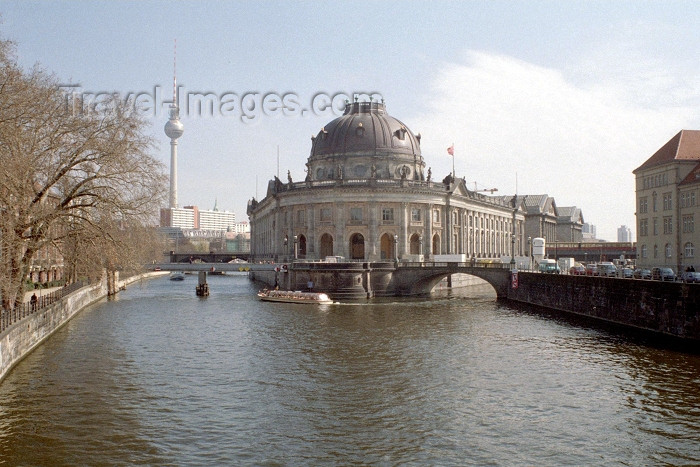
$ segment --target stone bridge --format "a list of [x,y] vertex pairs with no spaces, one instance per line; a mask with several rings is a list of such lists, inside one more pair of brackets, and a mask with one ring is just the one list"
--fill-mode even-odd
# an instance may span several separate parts
[[280,272],[255,271],[252,278],[290,290],[305,290],[310,281],[315,289],[327,292],[333,299],[355,299],[392,296],[403,296],[429,294],[435,285],[451,274],[462,273],[482,278],[493,286],[499,298],[506,298],[510,281],[510,271],[505,264],[480,264],[471,266],[466,263],[426,262],[356,262],[336,263],[314,262],[297,262],[290,264]]
[[429,294],[435,285],[452,274],[463,273],[478,277],[488,282],[495,290],[499,298],[507,298],[510,281],[510,272],[507,264],[477,264],[472,266],[467,263],[431,262],[352,262],[337,263],[309,262],[279,263],[275,264],[194,262],[185,261],[150,265],[151,268],[166,271],[189,271],[203,274],[215,272],[238,271],[248,271],[251,278],[288,290],[305,290],[310,280],[314,284],[314,288],[328,293],[334,299],[355,299],[388,296],[403,296]]
[[478,277],[486,281],[495,289],[498,298],[507,298],[510,284],[510,271],[507,264],[479,264],[472,266],[467,263],[429,263],[401,263],[394,273],[394,295],[406,295],[427,294],[443,279],[452,274],[461,273]]

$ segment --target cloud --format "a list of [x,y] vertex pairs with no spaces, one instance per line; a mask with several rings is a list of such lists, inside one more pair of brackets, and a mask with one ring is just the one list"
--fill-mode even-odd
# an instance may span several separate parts
[[[616,227],[625,224],[635,230],[635,194],[633,170],[640,165],[668,140],[698,116],[697,111],[678,95],[692,96],[695,90],[662,70],[654,72],[655,63],[636,63],[629,75],[623,75],[624,63],[617,63],[618,73],[609,79],[601,79],[600,75],[611,63],[599,60],[599,73],[593,73],[576,81],[566,71],[543,67],[507,56],[469,50],[461,63],[444,63],[435,72],[429,94],[423,97],[423,113],[405,118],[415,132],[421,132],[423,156],[437,178],[452,170],[452,161],[445,149],[455,143],[455,167],[457,175],[482,188],[498,188],[500,194],[510,194],[516,190],[521,194],[550,194],[560,206],[579,206],[586,221],[598,226],[598,238],[616,241]],[[673,90],[673,98],[667,100],[663,90]],[[581,64],[570,64],[573,69]]]

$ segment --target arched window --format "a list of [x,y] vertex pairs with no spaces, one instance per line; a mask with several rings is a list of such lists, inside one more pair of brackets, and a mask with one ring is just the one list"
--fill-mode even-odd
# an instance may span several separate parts
[[421,254],[421,246],[420,244],[422,240],[420,236],[416,233],[414,233],[410,238],[410,254],[415,255]]
[[320,258],[324,258],[327,256],[334,256],[333,238],[329,233],[325,233],[321,236],[320,243]]
[[441,254],[440,243],[440,238],[438,234],[433,235],[432,244],[432,254],[434,255]]
[[[299,235],[298,238],[298,254],[299,258],[305,258],[307,253],[307,246],[306,237],[303,235]],[[299,211],[302,212],[304,211]]]
[[642,245],[641,248],[641,256],[642,258],[646,258],[648,254],[648,250],[646,245]]
[[356,233],[351,236],[350,241],[350,259],[364,259],[365,256],[364,239],[363,235],[359,233]]
[[386,233],[381,236],[380,243],[380,257],[382,260],[386,260],[394,258],[395,254],[395,248],[393,235]]
[[666,244],[665,247],[665,257],[667,258],[671,258],[672,250],[671,246],[670,244]]

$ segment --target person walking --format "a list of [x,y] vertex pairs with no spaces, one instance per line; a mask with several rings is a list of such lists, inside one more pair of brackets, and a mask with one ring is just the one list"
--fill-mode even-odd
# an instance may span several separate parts
[[30,299],[31,309],[34,313],[35,310],[36,312],[38,299],[36,293],[34,293]]

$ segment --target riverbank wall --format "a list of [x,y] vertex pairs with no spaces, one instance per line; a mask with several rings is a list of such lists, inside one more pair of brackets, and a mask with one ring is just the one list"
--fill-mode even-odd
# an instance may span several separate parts
[[598,277],[529,273],[520,272],[513,287],[509,288],[507,299],[511,301],[569,313],[628,327],[659,334],[667,337],[697,344],[700,340],[700,285],[674,282]]
[[74,316],[86,307],[124,288],[129,284],[140,280],[165,274],[164,272],[151,272],[108,283],[106,274],[99,283],[84,287],[62,298],[51,305],[39,310],[9,326],[0,336],[0,383],[17,363],[18,363]]

